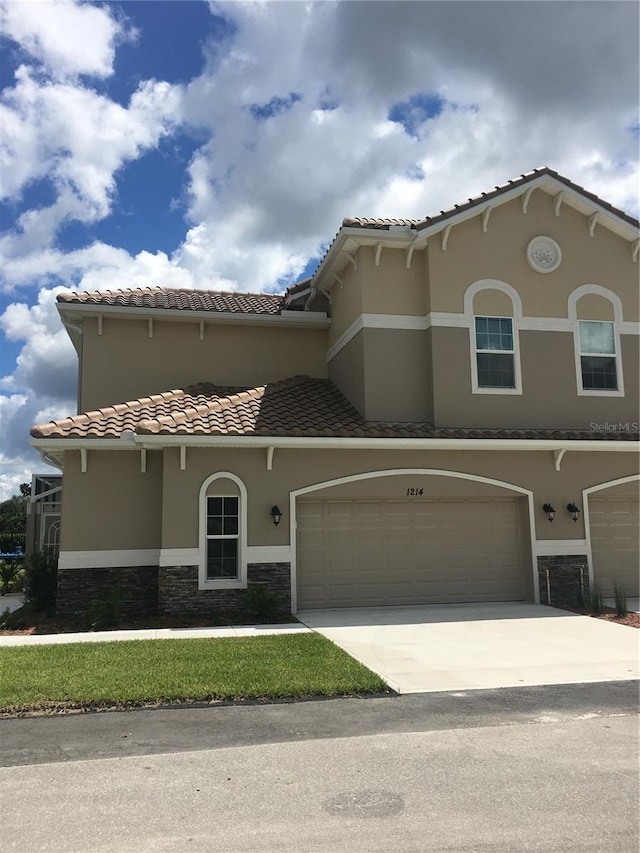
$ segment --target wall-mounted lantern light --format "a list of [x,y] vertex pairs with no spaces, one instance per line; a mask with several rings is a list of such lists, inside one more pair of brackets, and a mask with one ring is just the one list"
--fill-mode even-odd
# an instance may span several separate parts
[[282,516],[281,511],[277,505],[274,505],[271,510],[270,514],[272,518],[274,525],[278,526],[281,520]]
[[572,502],[567,505],[567,509],[573,521],[577,522],[580,513],[580,509]]
[[546,502],[543,506],[543,510],[546,514],[550,523],[554,520],[556,511],[552,505]]

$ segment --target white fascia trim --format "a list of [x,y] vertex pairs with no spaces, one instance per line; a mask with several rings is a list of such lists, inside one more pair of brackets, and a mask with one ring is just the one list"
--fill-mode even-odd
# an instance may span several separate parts
[[[152,450],[175,446],[204,447],[230,447],[263,448],[272,446],[277,449],[363,449],[382,450],[387,449],[447,451],[451,450],[468,451],[552,451],[561,449],[585,452],[640,452],[638,442],[614,440],[498,439],[440,439],[418,438],[373,438],[238,436],[135,435],[137,445]],[[43,439],[48,449],[59,450],[63,446],[67,449],[89,448],[98,450],[109,449],[127,449],[122,447],[105,447],[101,440]]]
[[183,309],[142,308],[74,303],[58,303],[57,308],[65,323],[65,313],[81,314],[88,317],[100,315],[115,317],[125,317],[142,319],[177,320],[192,322],[224,323],[240,325],[311,326],[326,328],[330,325],[330,318],[323,312],[308,312],[288,310],[280,314],[257,314],[234,312],[219,312]]
[[566,540],[535,540],[533,544],[534,556],[578,555],[588,555],[588,544],[586,539],[568,539]]
[[66,551],[60,551],[58,561],[58,569],[63,570],[92,568],[128,567],[147,566],[159,566],[160,549],[131,549],[126,550]]
[[197,566],[199,562],[199,557],[200,553],[198,548],[164,548],[160,550],[159,561],[159,567],[178,566]]
[[292,557],[292,550],[290,545],[281,545],[277,546],[247,546],[247,561],[249,565],[259,563],[267,563],[290,562]]

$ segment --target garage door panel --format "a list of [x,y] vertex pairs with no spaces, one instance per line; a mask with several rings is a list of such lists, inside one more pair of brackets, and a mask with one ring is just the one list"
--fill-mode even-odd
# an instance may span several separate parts
[[628,596],[637,597],[640,593],[640,550],[639,546],[640,528],[640,501],[632,498],[590,498],[589,503],[589,511],[594,579],[600,586],[605,597],[613,596],[613,586],[616,581],[623,585]]
[[[401,501],[380,500],[308,502],[314,507],[298,513],[298,556],[297,561],[300,608],[470,601],[520,600],[524,597],[523,536],[520,510],[516,499],[488,500]],[[307,526],[323,525],[324,531],[314,530],[311,538]]]

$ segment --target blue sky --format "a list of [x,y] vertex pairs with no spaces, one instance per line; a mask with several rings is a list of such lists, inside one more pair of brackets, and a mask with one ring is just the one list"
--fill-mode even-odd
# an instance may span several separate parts
[[376,2],[169,2],[79,3],[74,0],[0,0],[0,382],[0,500],[43,464],[28,445],[29,424],[75,411],[75,354],[59,322],[54,301],[59,288],[84,289],[154,285],[276,292],[311,272],[345,216],[423,217],[545,163],[632,214],[638,214],[638,6],[627,2]]

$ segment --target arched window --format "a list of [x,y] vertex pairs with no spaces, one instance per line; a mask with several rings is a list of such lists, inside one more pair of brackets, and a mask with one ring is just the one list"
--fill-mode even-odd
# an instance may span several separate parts
[[247,492],[244,483],[234,474],[227,472],[218,472],[205,480],[200,489],[200,543],[199,588],[204,589],[231,588],[246,588]]
[[574,343],[577,395],[582,396],[623,396],[624,392],[620,340],[620,326],[622,322],[622,305],[618,296],[608,289],[598,285],[588,284],[578,288],[570,294],[568,302],[568,314],[574,328]]
[[499,280],[487,279],[475,282],[466,290],[464,298],[464,309],[469,329],[472,394],[522,394],[518,326],[522,313],[521,301],[514,288]]

